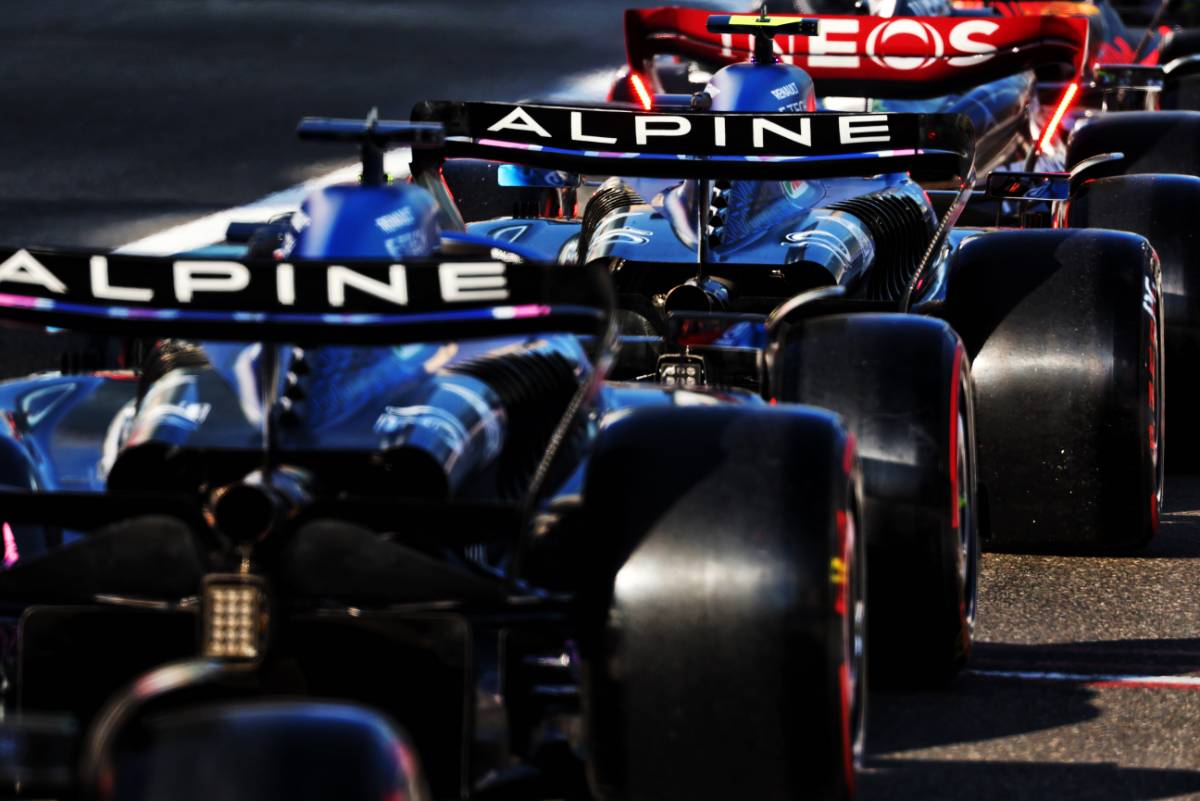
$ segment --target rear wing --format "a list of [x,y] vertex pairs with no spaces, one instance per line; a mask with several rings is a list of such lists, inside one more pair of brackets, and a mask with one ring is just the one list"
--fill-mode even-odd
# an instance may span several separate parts
[[611,108],[468,102],[425,101],[414,107],[413,120],[442,123],[447,133],[443,151],[414,152],[414,178],[435,170],[441,158],[477,158],[526,164],[587,174],[638,177],[779,180],[876,175],[888,172],[912,172],[917,178],[946,179],[966,177],[975,158],[971,122],[959,115],[900,113],[647,113]]
[[370,260],[269,262],[165,258],[19,249],[0,252],[0,319],[51,327],[133,336],[326,344],[398,344],[403,342],[456,340],[516,333],[557,332],[597,335],[604,333],[612,313],[612,286],[604,267],[478,260],[404,261]]
[[1101,15],[1101,9],[1093,3],[1080,0],[952,0],[951,6],[956,10],[975,11],[983,9],[991,9],[1006,17],[1023,16],[1073,16],[1092,17]]
[[[1088,47],[1089,26],[1086,18],[1061,16],[931,17],[807,16],[817,22],[817,35],[782,35],[775,38],[775,51],[782,61],[802,68],[812,76],[819,94],[879,98],[916,98],[946,95],[1030,69],[1059,68],[1065,81],[1083,73]],[[626,48],[631,70],[652,75],[651,63],[656,55],[676,55],[695,59],[717,67],[747,60],[755,48],[752,35],[708,32],[706,10],[668,7],[625,11]]]
[[[987,9],[1003,17],[1078,16],[1090,19],[1093,37],[1089,45],[1092,49],[1087,63],[1120,64],[1156,66],[1160,55],[1158,46],[1140,47],[1138,33],[1127,29],[1123,32],[1108,30],[1109,24],[1099,5],[1091,2],[1080,2],[1069,0],[954,0],[953,6],[958,9],[970,10]],[[1121,19],[1131,22],[1123,13],[1111,11]],[[1143,43],[1148,45],[1154,44],[1152,39]],[[1104,40],[1107,34],[1109,41]]]

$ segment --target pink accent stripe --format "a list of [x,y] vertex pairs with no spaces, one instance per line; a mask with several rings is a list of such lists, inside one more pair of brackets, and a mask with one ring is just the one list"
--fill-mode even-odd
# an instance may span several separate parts
[[547,316],[552,312],[550,306],[535,304],[526,304],[528,305],[496,307],[492,310],[493,319],[523,319]]
[[0,531],[2,532],[4,548],[3,557],[3,563],[6,568],[10,567],[17,562],[19,558],[19,554],[14,534],[11,527],[8,522],[4,522]]
[[34,297],[22,296],[0,293],[0,305],[12,308],[52,308],[54,301],[47,299]]
[[543,149],[541,145],[534,144],[510,142],[501,140],[485,139],[478,139],[478,144],[482,146],[499,147],[524,150],[539,151]]

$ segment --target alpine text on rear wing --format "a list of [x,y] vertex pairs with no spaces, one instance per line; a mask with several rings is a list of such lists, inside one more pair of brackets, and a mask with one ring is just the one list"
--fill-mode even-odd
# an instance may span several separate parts
[[611,285],[606,271],[597,267],[471,260],[411,261],[370,260],[285,262],[168,258],[20,249],[0,251],[0,319],[64,328],[138,336],[265,341],[341,343],[395,343],[436,338],[450,340],[517,332],[555,331],[594,334],[603,330],[611,311]]
[[899,113],[718,113],[714,112],[642,113],[622,109],[480,102],[423,101],[414,108],[414,120],[441,122],[447,131],[444,148],[435,158],[471,157],[528,164],[585,173],[648,177],[680,177],[777,180],[862,175],[909,171],[920,177],[948,178],[966,176],[973,161],[973,132],[967,119],[958,115]]

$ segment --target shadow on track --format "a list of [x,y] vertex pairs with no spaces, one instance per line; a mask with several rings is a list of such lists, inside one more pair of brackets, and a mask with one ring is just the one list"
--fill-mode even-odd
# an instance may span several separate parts
[[[1090,721],[1101,715],[1094,702],[1097,693],[1083,684],[1020,682],[966,674],[942,692],[896,693],[872,694],[869,750],[877,755],[1000,738]],[[969,667],[975,670],[1027,671],[1091,674],[1180,675],[1200,671],[1200,639],[1144,639],[1032,645],[978,642]]]
[[1130,639],[1120,640],[1029,645],[985,642],[976,644],[970,667],[977,670],[1040,671],[1087,674],[1177,675],[1200,672],[1200,639]]
[[976,742],[1034,732],[1093,720],[1101,714],[1093,702],[1097,694],[1084,686],[1017,683],[964,675],[943,692],[879,693],[871,696],[867,743],[869,754],[880,755],[955,744]]

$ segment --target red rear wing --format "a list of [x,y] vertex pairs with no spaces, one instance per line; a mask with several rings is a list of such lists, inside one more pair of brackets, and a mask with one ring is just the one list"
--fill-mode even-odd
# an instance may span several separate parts
[[[990,9],[1006,17],[1068,15],[1081,16],[1091,19],[1095,35],[1090,45],[1094,48],[1090,61],[1107,64],[1139,64],[1149,66],[1157,65],[1160,57],[1159,46],[1154,46],[1139,55],[1136,49],[1137,43],[1136,37],[1131,41],[1116,31],[1106,31],[1110,41],[1105,41],[1104,19],[1098,6],[1089,2],[1070,2],[1066,0],[954,0],[953,7],[964,9]],[[1158,31],[1160,38],[1170,32],[1171,28],[1163,26]]]
[[[948,94],[1030,69],[1060,66],[1064,80],[1081,74],[1088,47],[1088,21],[1082,17],[1034,16],[1010,17],[926,17],[812,16],[820,23],[817,36],[776,36],[775,49],[783,62],[801,67],[811,75],[820,94],[866,97],[930,97]],[[631,69],[650,72],[650,61],[657,55],[680,55],[718,66],[747,60],[754,48],[751,35],[709,33],[706,28],[709,11],[672,7],[627,10],[625,18],[626,45]]]

